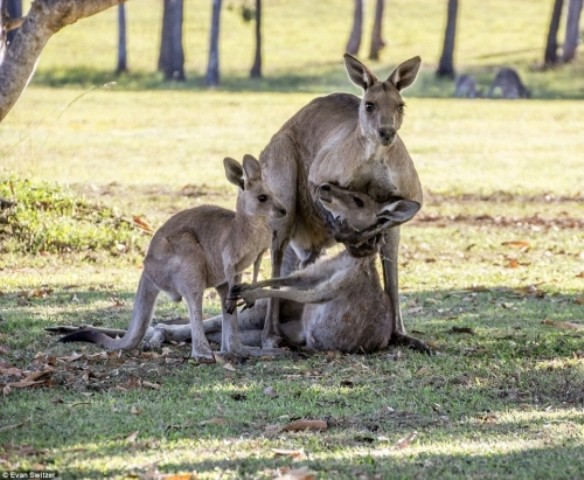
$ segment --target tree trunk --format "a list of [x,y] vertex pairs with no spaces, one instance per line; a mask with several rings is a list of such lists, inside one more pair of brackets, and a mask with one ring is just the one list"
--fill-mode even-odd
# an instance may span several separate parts
[[[22,0],[7,0],[6,5],[6,12],[11,19],[16,19],[22,16]],[[13,29],[8,32],[7,40],[9,45],[13,40],[17,32],[17,29]]]
[[383,16],[384,12],[385,0],[377,0],[376,3],[374,23],[372,32],[369,59],[374,60],[379,60],[379,52],[385,47],[386,43],[383,37]]
[[256,0],[256,7],[255,30],[255,49],[254,62],[250,71],[250,78],[262,78],[262,36],[261,32],[262,18],[262,0]]
[[212,0],[212,13],[210,35],[210,42],[208,66],[206,76],[206,86],[215,86],[219,85],[220,81],[219,56],[219,44],[220,22],[220,17],[222,0]]
[[82,18],[93,15],[120,3],[121,0],[34,0],[30,6],[30,10],[0,65],[0,121],[4,118],[16,102],[33,74],[38,57],[51,36],[67,25],[71,24]]
[[348,53],[352,55],[357,55],[360,48],[362,34],[363,12],[363,0],[355,0],[355,5],[353,17],[353,23],[350,35],[345,50]]
[[570,0],[568,6],[568,12],[565,37],[562,54],[562,61],[566,63],[574,60],[579,40],[579,28],[580,18],[583,6],[583,0]]
[[126,24],[126,16],[125,3],[120,3],[118,7],[118,50],[117,65],[115,73],[119,75],[128,71],[127,64],[127,47]]
[[7,46],[7,40],[8,32],[7,23],[8,17],[5,12],[6,10],[6,0],[0,0],[0,64],[2,63],[6,54]]
[[558,60],[557,51],[558,47],[557,40],[557,34],[559,27],[563,5],[563,0],[554,0],[554,2],[551,19],[546,42],[546,46],[544,54],[544,66],[551,66],[556,64]]
[[183,0],[164,0],[163,7],[163,15],[160,52],[158,63],[158,69],[163,72],[165,80],[185,81],[184,64],[184,54],[182,38],[184,5]]
[[438,77],[454,78],[455,74],[453,58],[455,43],[458,0],[448,0],[447,17],[446,27],[442,54],[439,61],[439,65],[435,75]]

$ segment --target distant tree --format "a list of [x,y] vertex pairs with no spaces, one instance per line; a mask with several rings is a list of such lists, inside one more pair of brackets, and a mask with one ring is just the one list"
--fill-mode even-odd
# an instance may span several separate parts
[[[13,19],[17,19],[22,17],[22,0],[6,0],[6,12],[9,18]],[[7,38],[8,44],[12,42],[17,32],[17,27],[8,32],[8,36]]]
[[372,31],[371,40],[371,44],[370,48],[369,59],[374,60],[379,60],[379,52],[385,47],[386,43],[383,37],[383,17],[385,2],[385,0],[377,0],[376,5],[374,19],[374,23]]
[[184,54],[182,38],[184,4],[182,0],[164,0],[163,5],[163,13],[161,43],[158,65],[158,69],[163,72],[165,80],[185,81],[184,62]]
[[360,48],[362,34],[363,14],[363,0],[355,0],[354,3],[353,23],[349,38],[345,48],[346,52],[352,55],[357,55]]
[[454,78],[455,72],[453,59],[455,43],[458,0],[448,0],[447,15],[447,19],[444,40],[442,53],[439,62],[438,68],[435,76],[442,77]]
[[127,64],[127,46],[126,23],[126,16],[125,3],[120,3],[118,6],[118,54],[117,59],[116,74],[119,75],[128,71]]
[[209,57],[206,78],[206,82],[207,86],[216,86],[220,84],[219,53],[220,13],[221,15],[222,0],[212,0],[212,10],[210,34]]
[[580,35],[579,28],[580,19],[583,6],[583,0],[569,0],[568,9],[568,13],[566,27],[565,40],[563,45],[562,58],[562,62],[571,62],[575,57]]
[[555,65],[558,61],[557,51],[558,49],[557,35],[560,23],[562,10],[564,1],[562,0],[554,0],[552,12],[546,42],[546,46],[544,54],[544,66],[550,66]]
[[[52,36],[64,27],[84,18],[98,13],[117,4],[123,0],[36,0],[31,3],[30,9],[5,56],[0,61],[0,121],[4,118],[17,101],[32,76],[37,61],[45,45]],[[6,31],[4,19],[4,15],[0,15],[0,36]]]
[[261,31],[262,23],[262,0],[256,0],[255,5],[255,48],[254,61],[250,73],[250,78],[262,78],[262,35]]

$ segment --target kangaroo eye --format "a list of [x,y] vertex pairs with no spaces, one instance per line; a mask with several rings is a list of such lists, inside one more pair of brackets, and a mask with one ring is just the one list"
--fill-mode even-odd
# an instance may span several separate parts
[[365,105],[365,110],[370,113],[371,112],[375,109],[375,105],[374,104],[370,102],[366,102]]
[[405,104],[400,104],[399,106],[398,104],[397,111],[401,114],[405,113],[404,112]]
[[257,196],[257,200],[261,203],[263,203],[267,201],[268,200],[268,196],[264,194]]
[[358,208],[362,208],[364,207],[364,203],[362,199],[356,196],[354,196],[353,199]]

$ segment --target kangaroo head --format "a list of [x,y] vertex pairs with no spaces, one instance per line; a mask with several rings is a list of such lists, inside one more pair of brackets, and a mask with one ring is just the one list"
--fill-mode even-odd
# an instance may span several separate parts
[[362,88],[364,92],[359,109],[359,121],[362,135],[374,145],[380,145],[385,147],[393,145],[397,136],[397,132],[402,125],[405,105],[400,92],[412,84],[416,78],[420,66],[421,60],[419,56],[414,57],[398,65],[385,81],[379,81],[375,75],[361,62],[356,58],[347,53],[344,56],[346,69],[351,80],[358,86]]
[[364,256],[376,251],[381,233],[385,230],[401,224],[411,219],[420,210],[420,203],[396,197],[384,203],[377,202],[369,195],[358,192],[347,190],[326,182],[318,187],[318,195],[321,205],[333,218],[335,227],[337,231],[335,237],[346,245],[352,255],[357,256]]
[[224,165],[226,177],[231,183],[239,187],[238,201],[237,206],[238,210],[241,208],[246,215],[253,216],[269,216],[277,218],[284,217],[287,213],[285,208],[278,200],[263,180],[261,166],[257,159],[251,155],[248,154],[244,155],[242,164],[229,157],[224,158]]

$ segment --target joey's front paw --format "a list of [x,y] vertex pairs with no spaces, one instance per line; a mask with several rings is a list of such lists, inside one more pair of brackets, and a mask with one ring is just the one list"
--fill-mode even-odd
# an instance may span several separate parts
[[238,302],[237,297],[233,298],[229,297],[225,302],[225,310],[226,310],[228,314],[233,314],[238,306]]

